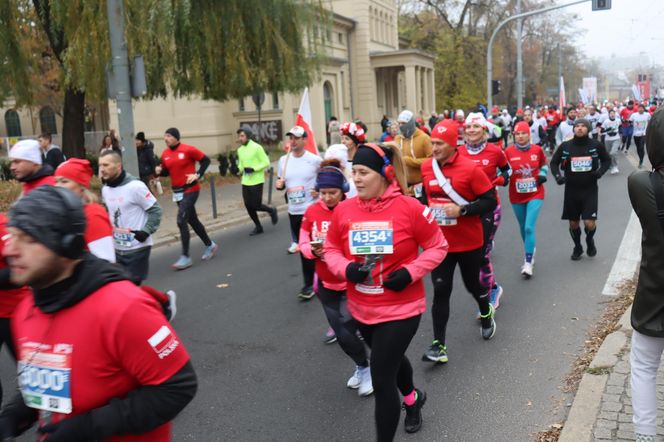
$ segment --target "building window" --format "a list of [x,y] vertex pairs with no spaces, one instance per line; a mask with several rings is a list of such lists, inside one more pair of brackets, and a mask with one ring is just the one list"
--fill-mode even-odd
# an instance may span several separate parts
[[272,94],[272,109],[277,110],[280,108],[279,105],[279,97],[278,93],[274,92]]
[[338,42],[339,44],[343,44],[343,35],[342,33],[338,33]]
[[41,109],[39,114],[40,122],[42,133],[57,134],[57,130],[56,121],[55,115],[53,111],[50,107],[46,106]]
[[245,107],[244,98],[240,98],[238,101],[238,107],[240,112],[244,112],[245,111]]
[[326,81],[323,86],[324,98],[324,104],[325,122],[329,122],[331,117],[333,116],[334,103],[333,102],[333,89],[331,83],[328,81]]
[[5,123],[7,131],[7,136],[12,137],[18,137],[22,136],[21,128],[20,123],[20,119],[18,113],[14,110],[8,110],[5,114]]

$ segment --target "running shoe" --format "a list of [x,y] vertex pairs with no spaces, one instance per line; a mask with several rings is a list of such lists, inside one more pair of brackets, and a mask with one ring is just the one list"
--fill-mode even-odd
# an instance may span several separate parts
[[416,401],[413,405],[409,406],[404,403],[403,406],[406,412],[406,415],[404,423],[404,428],[407,433],[414,433],[420,430],[422,425],[422,417],[421,410],[424,405],[426,401],[426,394],[418,389],[414,389],[416,390],[417,397]]
[[358,388],[358,396],[365,397],[371,395],[373,391],[372,381],[370,367],[366,366],[368,367],[363,367],[359,369],[360,382]]
[[204,260],[209,260],[213,258],[216,254],[218,250],[218,245],[214,242],[212,242],[210,246],[206,247],[201,259]]
[[495,314],[495,309],[490,303],[490,311],[485,315],[481,315],[480,319],[481,323],[481,335],[484,340],[489,340],[495,335],[496,329],[496,323],[494,318]]
[[270,216],[272,224],[275,225],[278,223],[278,211],[276,208],[272,208],[272,211],[270,212]]
[[264,233],[264,231],[262,227],[256,227],[250,232],[249,236],[254,236],[259,235]]
[[361,371],[363,367],[357,366],[352,376],[348,379],[347,383],[347,387],[353,389],[358,389],[360,385],[362,380],[362,376]]
[[165,293],[168,297],[168,301],[165,307],[167,314],[167,318],[170,322],[175,318],[177,310],[176,301],[177,296],[176,292],[172,290],[169,290]]
[[647,435],[639,433],[635,433],[635,442],[656,442],[656,436],[652,435]]
[[298,294],[298,298],[303,301],[307,301],[313,298],[314,294],[314,292],[313,287],[309,286],[304,286]]
[[422,357],[422,361],[429,361],[439,363],[448,363],[447,346],[440,344],[439,340],[434,340],[429,348]]
[[580,260],[582,256],[583,252],[583,248],[580,246],[575,246],[573,250],[573,252],[571,256],[571,260],[576,261]]
[[176,269],[177,270],[183,270],[188,268],[192,266],[192,260],[189,256],[181,255],[179,259],[173,264],[172,263],[172,268]]
[[500,304],[500,300],[503,294],[503,287],[497,284],[496,283],[495,287],[490,290],[490,304],[496,309],[498,309]]
[[597,250],[595,245],[594,238],[589,238],[591,239],[586,238],[586,242],[587,246],[586,252],[589,257],[593,257],[597,255]]
[[332,344],[334,343],[338,340],[334,331],[331,327],[327,327],[329,328],[325,334],[324,341],[325,344]]
[[292,242],[290,246],[287,250],[289,254],[295,254],[299,252],[299,247],[297,243],[296,242]]
[[524,262],[521,269],[521,274],[524,278],[525,279],[529,279],[532,277],[533,273],[533,264],[526,261],[524,261]]

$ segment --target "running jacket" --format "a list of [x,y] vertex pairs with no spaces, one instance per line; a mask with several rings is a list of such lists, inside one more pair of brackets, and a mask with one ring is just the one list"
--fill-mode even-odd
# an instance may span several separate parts
[[520,150],[514,144],[506,148],[505,154],[512,168],[512,176],[509,185],[509,196],[511,204],[522,204],[534,199],[544,199],[545,195],[545,190],[543,185],[537,185],[537,177],[540,175],[546,176],[547,170],[545,167],[547,164],[547,160],[543,150],[538,144],[531,144],[527,150]]
[[[393,253],[382,255],[383,259],[376,263],[369,280],[362,284],[349,283],[347,288],[348,308],[355,319],[368,325],[409,318],[424,313],[426,306],[424,283],[420,280],[443,261],[447,253],[448,243],[434,221],[431,211],[414,198],[403,195],[396,183],[392,183],[381,197],[370,200],[362,200],[357,197],[341,202],[335,209],[324,247],[325,259],[331,272],[339,278],[345,278],[346,267],[352,262],[364,263],[364,255],[351,255],[351,240],[362,239],[364,230],[368,230],[367,237],[389,237],[393,238],[382,243],[393,245]],[[408,271],[413,282],[400,292],[393,291],[382,286],[382,282],[391,273],[403,267]],[[424,250],[419,254],[419,247]]]
[[23,195],[27,195],[31,191],[40,186],[45,185],[49,185],[54,186],[56,183],[55,179],[53,175],[53,170],[50,165],[43,165],[38,171],[31,176],[27,178],[22,181],[22,187]]
[[201,169],[203,173],[198,173],[202,177],[205,169],[209,164],[209,160],[204,153],[195,147],[187,144],[179,143],[177,146],[164,149],[161,156],[161,164],[163,169],[171,178],[171,188],[181,188],[186,187],[183,193],[192,193],[200,190],[200,183],[196,181],[190,185],[186,185],[186,175],[197,173],[195,167],[197,161],[201,163]]
[[421,128],[417,128],[411,138],[407,139],[401,134],[397,135],[394,140],[401,150],[404,162],[406,166],[407,180],[408,185],[411,186],[422,182],[420,171],[421,164],[432,155],[432,146],[430,137]]
[[593,188],[597,187],[597,180],[607,171],[611,164],[611,159],[604,146],[601,142],[587,136],[582,138],[575,137],[568,141],[562,143],[553,154],[550,163],[552,174],[558,179],[561,175],[561,170],[564,171],[565,181],[566,185],[577,188],[579,190]]
[[[263,147],[256,142],[250,139],[246,144],[240,146],[237,151],[238,157],[238,164],[241,174],[242,172],[241,184],[245,186],[253,186],[265,183],[265,175],[264,170],[270,166],[270,161]],[[254,172],[248,173],[244,172],[244,168],[252,168]]]

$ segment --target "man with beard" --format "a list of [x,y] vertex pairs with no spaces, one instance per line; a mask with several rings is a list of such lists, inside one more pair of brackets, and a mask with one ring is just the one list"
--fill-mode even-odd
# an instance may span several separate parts
[[26,139],[18,142],[9,150],[10,168],[13,175],[18,181],[22,183],[22,195],[24,196],[37,187],[44,185],[55,186],[55,179],[53,176],[53,170],[49,164],[43,165],[43,158],[40,146],[36,140]]

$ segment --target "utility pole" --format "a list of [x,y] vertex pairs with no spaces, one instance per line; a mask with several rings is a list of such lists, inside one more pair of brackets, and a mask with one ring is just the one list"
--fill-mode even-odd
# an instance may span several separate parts
[[125,40],[125,27],[123,5],[123,0],[107,0],[107,10],[112,61],[112,80],[116,93],[119,130],[121,141],[121,146],[125,147],[122,154],[124,170],[138,178],[138,167],[137,152],[134,143],[134,129],[131,86],[127,46]]
[[489,41],[487,49],[487,101],[489,110],[493,107],[492,89],[493,61],[492,50],[494,41],[499,30],[508,23],[514,20],[521,19],[531,16],[583,3],[589,2],[592,0],[577,0],[565,4],[548,7],[533,11],[518,14],[507,18],[499,23],[494,30]]
[[[517,44],[516,48],[517,54],[517,82],[516,86],[517,100],[517,108],[523,109],[523,73],[522,52],[523,30],[523,19],[519,19],[517,22]],[[516,7],[517,14],[521,14],[521,0],[517,0]]]

